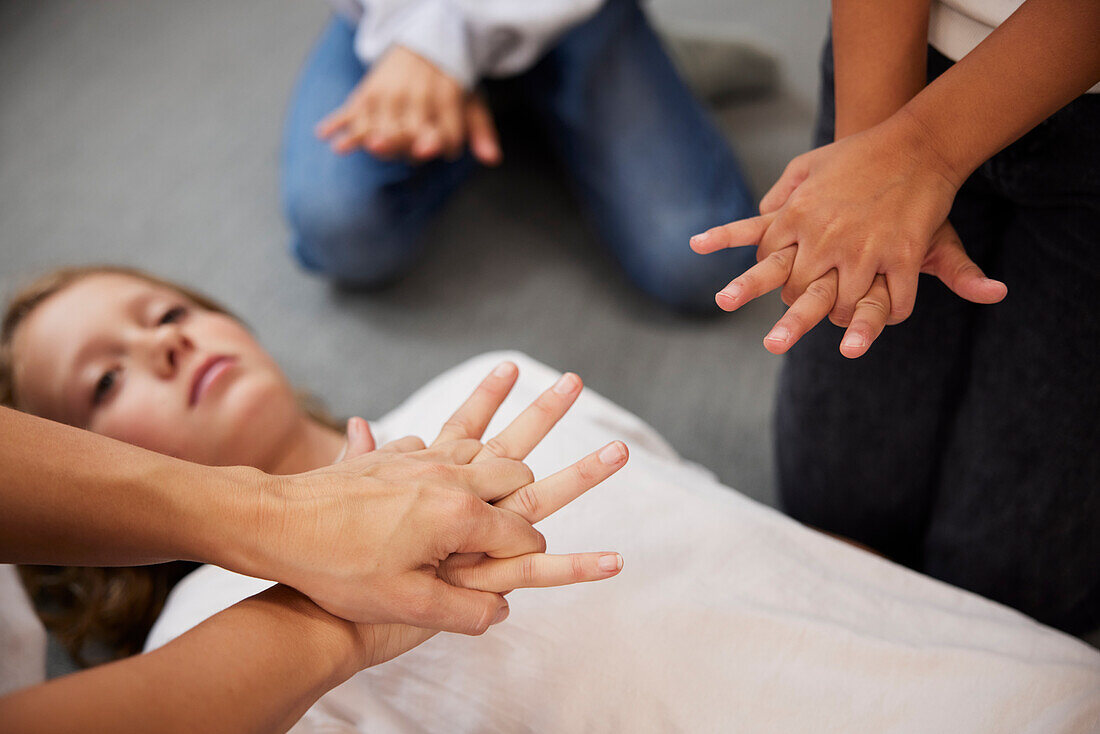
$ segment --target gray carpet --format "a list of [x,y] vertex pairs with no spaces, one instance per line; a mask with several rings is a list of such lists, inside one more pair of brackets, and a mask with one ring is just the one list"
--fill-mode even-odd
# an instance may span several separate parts
[[[277,203],[277,152],[283,109],[296,69],[328,13],[321,0],[193,0],[185,2],[43,0],[0,3],[0,241],[0,289],[4,294],[35,273],[62,264],[109,262],[132,264],[200,288],[243,315],[297,383],[316,392],[339,412],[379,416],[435,374],[476,352],[515,347],[555,367],[578,371],[590,386],[653,423],[685,457],[704,463],[737,489],[770,503],[773,497],[770,414],[778,361],[759,342],[779,311],[778,300],[763,301],[736,315],[701,321],[675,319],[636,295],[618,274],[549,165],[524,148],[522,135],[511,135],[503,169],[484,172],[455,198],[431,228],[432,256],[413,276],[390,290],[369,296],[341,293],[298,270],[285,252],[286,234]],[[780,53],[781,88],[773,95],[729,105],[720,115],[759,193],[808,141],[812,114],[813,62],[827,9],[792,14],[799,1],[785,0],[786,16],[764,1],[727,4],[741,31]],[[656,14],[688,21],[713,17],[715,3],[656,3]],[[753,13],[780,36],[754,31]]]

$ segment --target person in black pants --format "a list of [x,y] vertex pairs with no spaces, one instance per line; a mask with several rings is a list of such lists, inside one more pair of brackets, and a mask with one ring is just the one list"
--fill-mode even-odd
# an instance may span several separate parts
[[[758,243],[758,265],[723,289],[716,299],[728,311],[779,286],[790,309],[764,341],[771,352],[789,353],[780,378],[775,425],[780,499],[785,510],[801,522],[859,541],[910,567],[1001,602],[1067,632],[1089,636],[1100,628],[1100,93],[1100,6],[1049,0],[1027,0],[977,45],[960,49],[939,7],[914,2],[896,7],[837,0],[823,63],[823,87],[816,149],[795,159],[761,203],[761,216],[709,230],[691,243],[698,252]],[[936,252],[945,242],[953,242],[950,268]]]
[[[776,423],[780,494],[785,511],[801,521],[858,540],[920,571],[1018,608],[1041,621],[1080,635],[1100,627],[1100,306],[1100,96],[1087,93],[985,163],[962,185],[949,216],[971,256],[989,275],[1016,286],[1002,303],[990,307],[964,302],[931,276],[923,276],[913,315],[903,324],[887,329],[864,358],[848,361],[836,350],[843,328],[821,323],[790,351],[780,379]],[[824,52],[821,106],[815,146],[832,142],[834,117],[832,43]],[[936,78],[952,62],[931,47],[928,56],[929,78]]]

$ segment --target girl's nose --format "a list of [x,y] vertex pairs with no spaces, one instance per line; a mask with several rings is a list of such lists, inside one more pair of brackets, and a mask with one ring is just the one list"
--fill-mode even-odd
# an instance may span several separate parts
[[192,349],[192,344],[185,334],[175,324],[166,324],[157,328],[155,334],[151,357],[153,368],[157,375],[163,378],[171,378],[175,376],[186,353]]

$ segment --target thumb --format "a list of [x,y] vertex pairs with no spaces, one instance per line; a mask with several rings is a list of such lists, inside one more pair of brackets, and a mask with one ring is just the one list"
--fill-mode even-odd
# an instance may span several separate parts
[[765,195],[760,202],[759,211],[763,214],[773,213],[782,207],[793,192],[805,181],[809,174],[809,162],[806,156],[802,155],[792,159],[786,167],[778,180]]
[[353,417],[347,421],[347,445],[343,460],[350,460],[375,450],[376,444],[368,423],[360,417]]
[[475,95],[469,98],[466,104],[466,125],[471,149],[474,155],[482,164],[494,166],[501,162],[502,155],[497,131],[490,111],[482,98]]
[[509,608],[507,601],[500,594],[455,587],[433,575],[424,577],[428,585],[424,588],[425,596],[431,603],[422,606],[420,612],[412,623],[416,626],[470,635],[482,635],[489,627],[502,621],[508,616]]
[[939,279],[954,293],[965,300],[979,304],[994,304],[1004,299],[1007,294],[1007,287],[1003,282],[987,278],[982,270],[967,254],[957,233],[951,224],[945,221],[933,238],[933,242],[920,272],[933,275]]

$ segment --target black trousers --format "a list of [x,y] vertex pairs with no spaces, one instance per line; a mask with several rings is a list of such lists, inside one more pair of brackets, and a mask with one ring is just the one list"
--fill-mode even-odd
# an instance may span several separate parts
[[[976,306],[959,299],[932,277],[922,275],[914,315],[901,325],[888,327],[866,356],[850,362],[837,352],[842,330],[823,322],[792,349],[781,373],[776,422],[779,486],[784,510],[802,522],[856,539],[915,569],[1012,606],[1041,621],[1079,635],[1100,628],[1100,94],[1079,97],[983,165],[962,186],[949,215],[970,255],[990,276],[1008,283],[1008,298],[994,306]],[[823,81],[817,145],[834,138],[832,47],[827,45],[822,63]],[[930,48],[929,79],[943,72],[952,62]]]

